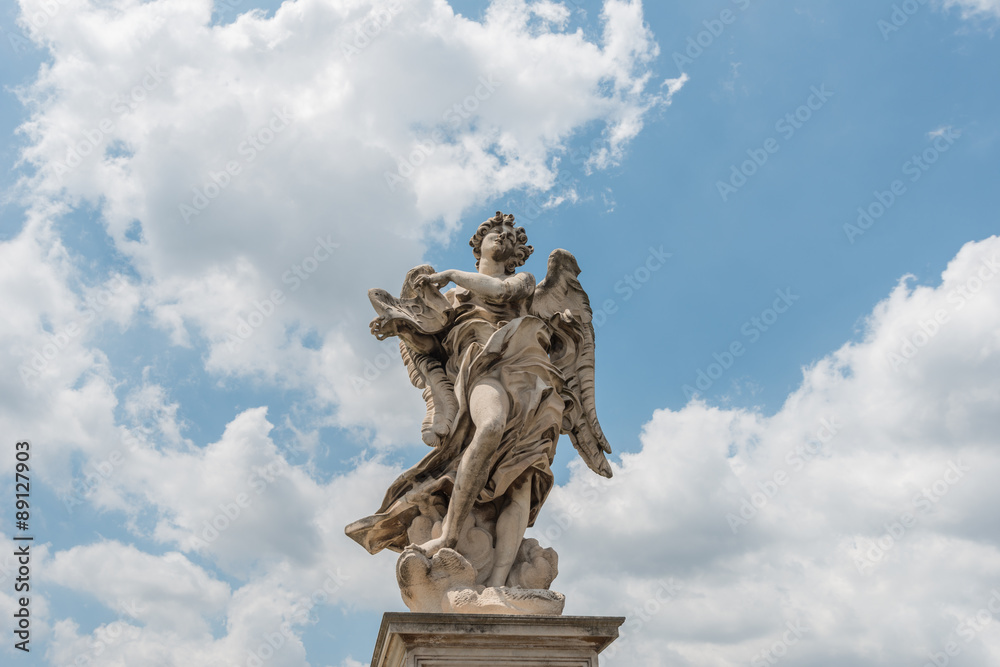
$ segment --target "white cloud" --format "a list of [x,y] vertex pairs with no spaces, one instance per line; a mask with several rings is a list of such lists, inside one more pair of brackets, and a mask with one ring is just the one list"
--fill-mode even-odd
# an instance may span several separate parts
[[38,570],[45,579],[77,591],[89,593],[111,609],[125,609],[128,617],[153,629],[176,632],[182,635],[197,635],[209,632],[205,616],[220,612],[226,607],[230,597],[229,586],[215,579],[180,553],[172,552],[156,556],[143,552],[132,546],[109,541],[85,546],[78,546],[53,554],[52,558],[39,564]]
[[[26,384],[12,372],[0,379],[3,433],[30,433],[38,442],[39,481],[64,490],[80,457],[91,468],[114,459],[113,472],[82,500],[127,521],[129,530],[167,552],[158,556],[111,539],[54,552],[39,572],[116,610],[122,601],[141,600],[142,611],[82,632],[77,620],[41,614],[55,664],[72,664],[100,647],[108,664],[241,664],[289,623],[273,665],[304,665],[303,613],[319,603],[378,610],[400,606],[389,553],[374,559],[343,536],[343,525],[372,511],[397,468],[362,456],[349,472],[324,480],[308,465],[294,465],[272,439],[266,407],[243,409],[214,443],[188,440],[175,396],[150,380],[122,391],[100,340],[101,326],[121,330],[151,322],[179,345],[198,349],[209,372],[227,382],[316,389],[306,400],[337,425],[372,429],[376,446],[413,439],[423,409],[391,346],[366,337],[368,286],[397,287],[404,269],[422,261],[424,239],[447,237],[464,213],[489,197],[527,186],[547,190],[573,134],[595,123],[604,129],[589,166],[614,165],[654,108],[668,104],[687,76],[649,90],[657,49],[637,2],[606,1],[597,42],[570,26],[574,15],[559,2],[494,2],[481,23],[456,15],[446,3],[302,0],[213,27],[207,0],[69,0],[34,36],[52,58],[22,95],[31,110],[24,161],[38,172],[19,186],[30,211],[22,232],[0,245],[1,353],[8,369],[42,354],[38,375]],[[625,629],[618,664],[725,664],[746,662],[779,639],[790,621],[809,628],[788,654],[805,663],[843,655],[854,664],[889,664],[900,655],[916,664],[948,641],[958,622],[984,606],[1000,566],[990,510],[1000,501],[991,483],[1000,469],[995,451],[1000,281],[988,282],[960,308],[957,293],[1000,246],[992,239],[962,248],[937,288],[901,286],[871,315],[866,340],[841,348],[806,371],[803,385],[774,417],[691,404],[680,412],[658,411],[644,430],[642,452],[622,457],[615,484],[606,489],[579,469],[567,486],[556,490],[543,516],[566,523],[555,536],[572,613],[633,613],[636,606],[658,609]],[[138,274],[98,311],[85,297],[100,297],[116,274],[89,275],[74,263],[53,225],[73,206],[94,205],[113,244]],[[871,567],[858,572],[857,559],[904,512],[957,461],[972,467]],[[726,520],[780,468],[789,479],[736,535]],[[819,431],[823,419],[839,421],[838,434],[798,471],[784,457]],[[994,664],[1000,653],[995,624],[960,646],[972,665]],[[941,308],[950,316],[906,364],[890,361]],[[680,586],[670,603],[648,604],[666,576]],[[21,0],[24,15],[42,10],[45,0]],[[995,11],[996,3],[963,3],[969,12]],[[579,198],[572,186],[549,203]],[[87,325],[59,342],[73,323]]]
[[362,663],[349,657],[341,663],[341,667],[367,667],[369,663]]
[[[52,63],[20,94],[33,115],[22,128],[30,141],[22,157],[37,173],[19,184],[25,202],[38,211],[54,202],[98,205],[108,236],[141,275],[141,289],[115,312],[119,322],[135,309],[138,300],[176,345],[190,346],[194,332],[208,340],[207,370],[234,379],[250,376],[291,387],[314,388],[342,426],[375,427],[381,441],[399,440],[405,429],[373,418],[392,401],[352,411],[366,364],[383,349],[368,339],[364,324],[373,315],[364,297],[367,287],[400,283],[402,269],[420,262],[424,236],[453,229],[462,213],[483,200],[517,188],[549,188],[556,177],[550,163],[580,128],[596,123],[606,125],[605,141],[594,147],[595,165],[604,166],[620,159],[624,146],[637,134],[649,109],[669,99],[646,89],[657,47],[642,19],[641,3],[610,0],[604,5],[599,43],[588,41],[582,30],[568,31],[569,9],[559,2],[493,2],[481,23],[456,15],[445,2],[302,0],[283,4],[272,17],[250,12],[231,24],[210,26],[211,4],[204,0],[120,0],[110,5],[77,0],[31,33],[51,53]],[[395,397],[406,384],[403,373],[386,373],[376,380],[379,395]],[[406,428],[420,418],[420,400],[408,392]],[[42,0],[22,0],[25,16],[41,10]],[[321,340],[320,350],[304,342],[310,335]]]
[[[93,596],[120,617],[82,634],[77,619],[52,618],[52,659],[61,664],[81,655],[96,659],[93,647],[100,644],[104,661],[122,660],[127,664],[244,664],[249,653],[275,655],[267,664],[298,665],[305,663],[302,629],[315,620],[314,608],[338,603],[348,609],[393,609],[401,606],[393,578],[391,553],[376,560],[344,536],[344,525],[371,512],[398,470],[373,461],[358,461],[351,471],[319,484],[307,466],[291,466],[269,438],[270,427],[262,407],[246,411],[231,421],[219,441],[198,449],[183,441],[158,448],[146,444],[177,428],[170,421],[171,406],[161,404],[163,392],[148,386],[128,403],[143,405],[140,412],[158,415],[155,428],[145,429],[133,450],[122,447],[112,469],[85,501],[107,511],[154,518],[154,530],[144,530],[147,521],[130,520],[130,530],[171,550],[158,556],[115,541],[104,540],[38,557],[36,568],[46,580]],[[237,584],[232,588],[196,564],[197,559],[206,559]],[[224,619],[225,632],[211,628]]]
[[531,12],[543,20],[560,28],[564,28],[570,16],[570,10],[566,5],[548,0],[534,3],[531,7]]
[[[966,641],[970,626],[959,625],[987,606],[993,588],[1000,587],[1000,540],[991,511],[1000,503],[997,412],[1000,396],[1000,236],[964,246],[944,272],[939,287],[914,286],[908,277],[869,316],[864,340],[844,346],[804,371],[803,384],[774,416],[714,408],[694,401],[679,412],[657,411],[642,433],[642,452],[624,455],[609,485],[578,465],[569,484],[555,491],[535,531],[562,553],[556,588],[568,594],[568,613],[622,614],[630,617],[617,656],[601,664],[659,664],[696,665],[746,664],[783,638],[787,623],[800,623],[808,630],[787,651],[789,664],[921,665],[954,640],[966,664],[985,667],[1000,658],[1000,634],[995,623]],[[663,603],[657,587],[674,580],[677,596]]]
[[[299,636],[315,605],[342,604],[351,609],[400,608],[390,553],[374,559],[343,536],[343,525],[371,512],[398,469],[363,458],[349,472],[321,483],[310,465],[292,466],[271,439],[265,408],[251,408],[234,417],[218,441],[203,445],[186,438],[179,398],[143,374],[141,384],[123,384],[108,361],[103,333],[151,326],[162,330],[174,345],[202,350],[205,369],[228,383],[255,381],[310,391],[304,403],[335,425],[370,428],[374,445],[412,440],[423,411],[391,344],[380,345],[367,335],[367,287],[399,285],[404,269],[421,262],[426,235],[442,238],[469,207],[511,189],[547,187],[554,181],[553,160],[583,126],[628,127],[613,140],[619,152],[658,98],[643,92],[654,42],[642,24],[640,4],[609,1],[598,44],[568,29],[570,12],[556,2],[496,2],[481,23],[456,16],[446,3],[314,0],[284,3],[271,18],[252,12],[227,25],[210,25],[213,4],[204,0],[114,1],[67,0],[50,19],[28,31],[51,59],[19,93],[30,112],[22,160],[35,174],[19,182],[16,196],[29,208],[23,229],[0,247],[0,296],[7,310],[0,332],[7,367],[33,370],[25,380],[8,372],[0,382],[4,432],[32,434],[39,482],[56,488],[70,513],[91,507],[125,520],[125,530],[168,551],[159,556],[110,539],[57,552],[45,562],[51,580],[95,597],[113,611],[123,599],[149,604],[142,613],[84,629],[73,617],[39,621],[39,638],[51,631],[49,659],[60,664],[85,660],[124,664],[239,664],[267,650],[277,631],[284,648],[268,664],[302,664],[306,656]],[[56,231],[72,208],[93,206],[116,252],[135,271],[126,283],[78,264]],[[46,10],[41,0],[23,0],[23,16]],[[203,560],[216,567],[234,589],[194,563]],[[404,174],[403,182],[387,182],[387,173]],[[212,629],[224,617],[225,632]]]
[[[105,445],[96,434],[115,403],[105,352],[92,346],[104,327],[120,328],[128,322],[138,303],[134,284],[86,274],[75,267],[52,225],[44,220],[49,211],[30,214],[21,234],[0,245],[0,292],[7,316],[0,325],[0,360],[7,371],[0,379],[0,398],[7,409],[0,413],[0,425],[10,433],[28,434],[47,444],[40,454],[47,464],[40,473],[43,479],[59,484],[69,482],[71,453],[76,448],[100,451]],[[11,466],[13,461],[4,461],[0,466]]]
[[970,18],[985,15],[990,15],[1000,18],[1000,0],[944,0],[944,4],[945,8],[959,7],[961,11],[963,18]]
[[661,87],[666,86],[667,88],[667,93],[666,100],[668,104],[676,93],[680,91],[683,85],[687,83],[690,77],[686,73],[682,73],[680,77],[665,80],[661,83]]

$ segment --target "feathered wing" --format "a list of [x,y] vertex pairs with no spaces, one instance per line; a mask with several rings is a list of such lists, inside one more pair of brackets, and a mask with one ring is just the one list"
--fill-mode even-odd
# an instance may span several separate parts
[[458,412],[458,403],[451,380],[447,376],[441,362],[437,334],[444,330],[454,317],[454,312],[447,300],[437,290],[427,286],[415,287],[413,281],[417,276],[434,273],[430,265],[423,265],[408,272],[398,299],[383,290],[375,289],[369,290],[369,298],[379,317],[372,322],[372,331],[380,340],[393,335],[398,336],[400,352],[413,385],[422,390],[427,410],[422,426],[422,438],[425,443],[435,447],[441,444],[450,431]]
[[556,249],[549,256],[546,278],[536,286],[531,309],[533,313],[551,324],[555,331],[549,356],[566,380],[561,394],[566,404],[563,415],[562,432],[569,435],[573,445],[590,468],[600,475],[611,478],[612,471],[606,457],[612,450],[600,426],[596,412],[594,381],[595,336],[589,300],[578,279],[580,269],[574,256],[566,250]]
[[418,352],[410,348],[402,335],[399,346],[402,358],[406,365],[411,383],[416,387],[423,390],[422,395],[426,404],[426,413],[422,425],[422,440],[429,446],[438,447],[450,431],[458,411],[458,403],[452,382],[448,378],[440,361],[432,355]]

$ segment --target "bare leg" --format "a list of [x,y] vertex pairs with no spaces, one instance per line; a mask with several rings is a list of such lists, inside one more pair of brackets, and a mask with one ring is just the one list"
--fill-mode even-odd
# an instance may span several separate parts
[[504,586],[521,544],[527,526],[530,511],[532,472],[520,477],[508,491],[508,503],[499,516],[496,525],[496,556],[493,570],[486,586],[493,587]]
[[470,398],[470,415],[476,427],[475,435],[463,454],[457,473],[455,483],[442,527],[442,535],[419,546],[422,550],[430,556],[442,548],[454,548],[458,541],[460,531],[478,496],[488,481],[490,460],[502,438],[508,415],[507,395],[504,389],[494,380],[486,380],[474,386]]

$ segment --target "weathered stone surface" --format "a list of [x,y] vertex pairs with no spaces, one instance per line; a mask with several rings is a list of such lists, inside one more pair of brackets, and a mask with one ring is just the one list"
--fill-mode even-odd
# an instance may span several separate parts
[[[447,270],[439,273],[426,264],[408,272],[398,299],[380,288],[368,291],[377,316],[370,325],[377,338],[398,337],[401,355],[414,385],[421,390],[428,407],[421,438],[435,450],[392,483],[377,513],[348,525],[345,532],[372,553],[388,548],[403,553],[396,570],[404,600],[412,610],[505,609],[509,613],[556,613],[552,596],[507,593],[505,589],[547,590],[558,572],[556,553],[523,536],[536,518],[555,481],[550,467],[560,434],[566,434],[590,468],[606,478],[613,473],[605,454],[612,452],[598,422],[594,397],[594,330],[588,297],[577,279],[580,270],[574,257],[564,249],[551,252],[545,279],[538,284],[530,273],[516,271],[533,252],[523,228],[514,226],[514,216],[498,214],[480,225],[471,240],[477,271]],[[421,562],[446,550],[453,553],[439,560]],[[451,282],[457,286],[443,294],[439,290]]]
[[506,583],[508,587],[531,589],[548,589],[558,573],[558,557],[554,549],[541,547],[536,539],[530,538],[522,541],[517,558],[508,576]]
[[[454,550],[446,548],[429,557],[418,547],[408,547],[397,562],[397,579],[404,602],[411,611],[430,613],[436,612],[474,614],[530,614],[561,615],[565,602],[564,595],[543,588],[513,587],[486,587],[476,584],[476,571],[466,558]],[[530,575],[537,574],[531,563],[523,563]],[[552,580],[543,576],[535,581],[547,585]],[[552,551],[538,549],[536,541],[534,551]],[[549,561],[539,557],[544,565]]]
[[542,589],[528,589],[501,587],[492,587],[479,590],[466,589],[448,592],[447,597],[449,603],[447,611],[470,614],[523,614],[556,615],[561,614],[565,605],[565,596],[558,592]]
[[406,549],[397,562],[397,582],[404,602],[412,612],[448,612],[448,592],[472,589],[475,585],[476,573],[470,563],[457,552],[452,549],[442,549],[430,558],[418,549],[410,547]]
[[618,629],[625,619],[620,617],[513,616],[398,613],[386,613],[383,618],[370,667],[598,667],[598,655],[618,637]]

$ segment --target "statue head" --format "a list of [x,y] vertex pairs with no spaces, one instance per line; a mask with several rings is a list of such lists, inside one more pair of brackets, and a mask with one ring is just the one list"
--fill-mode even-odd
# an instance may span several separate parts
[[[524,227],[514,227],[514,215],[498,211],[494,217],[481,223],[469,242],[476,260],[477,269],[484,253],[493,260],[504,264],[506,274],[513,274],[516,268],[523,265],[533,251],[533,247],[527,244],[527,237]],[[490,239],[486,239],[491,233],[495,234]]]

